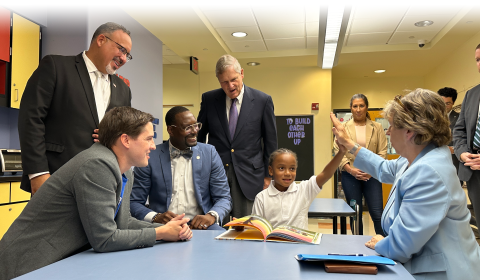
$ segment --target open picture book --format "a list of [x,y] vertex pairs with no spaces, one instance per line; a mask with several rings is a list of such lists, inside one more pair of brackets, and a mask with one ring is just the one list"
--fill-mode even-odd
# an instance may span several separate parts
[[281,225],[274,229],[268,220],[259,216],[252,215],[236,219],[224,225],[225,227],[229,226],[234,227],[244,227],[244,231],[239,231],[233,228],[230,229],[215,238],[221,240],[223,239],[228,240],[250,240],[263,241],[286,242],[302,243],[319,244],[321,239],[322,234],[286,225]]

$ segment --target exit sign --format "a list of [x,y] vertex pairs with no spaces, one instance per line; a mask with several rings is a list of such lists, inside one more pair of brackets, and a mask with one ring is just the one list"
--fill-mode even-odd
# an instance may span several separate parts
[[190,70],[194,73],[198,75],[199,69],[198,58],[191,56],[190,59]]

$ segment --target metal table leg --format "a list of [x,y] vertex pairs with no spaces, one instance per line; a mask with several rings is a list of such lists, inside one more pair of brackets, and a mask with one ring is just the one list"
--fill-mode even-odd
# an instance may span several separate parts
[[343,235],[347,234],[346,229],[346,218],[345,216],[341,216],[340,218],[341,228],[341,234],[345,234]]
[[337,216],[334,216],[332,217],[333,221],[333,234],[337,234],[337,225],[338,221],[337,220]]

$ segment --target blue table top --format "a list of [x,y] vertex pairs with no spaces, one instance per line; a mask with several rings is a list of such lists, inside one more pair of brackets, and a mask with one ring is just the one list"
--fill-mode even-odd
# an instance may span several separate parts
[[315,198],[310,206],[308,214],[309,217],[320,217],[341,216],[351,216],[355,215],[355,211],[342,199]]
[[324,233],[320,245],[278,243],[272,242],[219,240],[213,239],[222,231],[201,231],[195,230],[192,240],[185,242],[159,242],[153,247],[141,249],[108,253],[99,253],[89,250],[27,274],[15,279],[116,279],[206,279],[210,280],[223,279],[312,279],[319,280],[322,276],[331,279],[396,279],[407,280],[413,278],[400,263],[393,266],[378,266],[378,275],[343,274],[333,273],[326,275],[323,262],[299,262],[293,258],[297,254],[360,253],[376,256],[376,252],[363,245],[372,237],[364,236],[330,235]]

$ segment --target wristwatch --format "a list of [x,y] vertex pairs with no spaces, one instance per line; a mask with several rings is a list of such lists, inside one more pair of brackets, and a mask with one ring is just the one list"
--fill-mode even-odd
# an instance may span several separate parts
[[349,153],[354,154],[360,146],[358,143],[355,143],[354,147],[349,151],[351,152]]
[[214,211],[210,211],[206,213],[209,214],[215,218],[215,223],[218,224],[219,224],[219,220],[218,222],[219,219],[218,214]]

